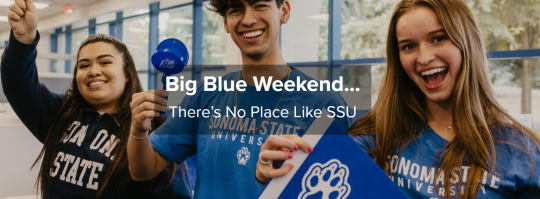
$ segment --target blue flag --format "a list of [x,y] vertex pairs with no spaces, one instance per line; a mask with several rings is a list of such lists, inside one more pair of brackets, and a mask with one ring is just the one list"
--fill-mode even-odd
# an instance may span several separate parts
[[299,151],[293,152],[293,158],[284,162],[284,164],[293,164],[294,168],[286,175],[282,177],[273,179],[267,183],[267,185],[260,194],[259,198],[264,199],[286,198],[309,199],[313,198],[324,199],[364,198],[369,199],[373,198],[380,199],[403,199],[407,198],[404,194],[390,179],[385,173],[373,160],[347,133],[340,125],[331,118],[326,117],[324,112],[321,118],[316,119],[312,124],[303,137],[313,148],[313,152],[309,154]]

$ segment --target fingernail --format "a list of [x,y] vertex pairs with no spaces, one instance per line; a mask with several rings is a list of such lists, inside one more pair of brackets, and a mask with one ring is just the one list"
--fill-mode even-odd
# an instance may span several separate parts
[[292,153],[288,153],[287,157],[289,158],[287,159],[291,159],[293,156],[293,154]]
[[291,163],[289,166],[290,171],[293,167],[294,167]]
[[296,151],[298,150],[298,145],[295,144],[293,148],[295,152]]
[[312,147],[308,147],[307,150],[310,154],[313,150]]

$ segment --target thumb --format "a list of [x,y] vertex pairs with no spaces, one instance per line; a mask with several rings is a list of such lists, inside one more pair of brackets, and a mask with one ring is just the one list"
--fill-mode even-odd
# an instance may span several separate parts
[[34,0],[25,0],[26,6],[27,11],[29,11],[33,13],[37,13],[37,9],[33,1]]

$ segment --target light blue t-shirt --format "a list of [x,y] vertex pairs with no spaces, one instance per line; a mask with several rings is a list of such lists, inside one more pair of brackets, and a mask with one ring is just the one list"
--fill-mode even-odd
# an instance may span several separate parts
[[[521,132],[511,130],[503,127],[501,131],[497,130],[491,133],[495,139],[507,141],[517,146],[495,142],[496,156],[496,166],[493,175],[484,170],[480,179],[481,184],[475,198],[502,199],[529,198],[533,199],[540,198],[540,153],[534,143]],[[444,190],[442,183],[443,176],[436,176],[436,169],[431,166],[438,163],[433,161],[437,154],[448,142],[427,126],[426,131],[422,134],[419,132],[420,137],[414,142],[406,146],[401,155],[402,156],[394,155],[388,158],[387,162],[391,173],[393,173],[392,180],[410,198],[444,198],[446,194],[450,194],[455,198],[459,195],[465,186],[469,168],[466,163],[461,167],[460,171],[462,175],[462,187],[456,183],[458,179],[457,175],[451,177],[451,190]],[[369,135],[354,135],[354,139],[361,145],[364,150],[368,151],[375,146],[375,136]],[[435,183],[440,183],[437,189]],[[436,189],[441,190],[438,195]],[[530,156],[526,148],[530,151]]]
[[[330,106],[346,106],[345,100],[336,92],[285,91],[277,109],[289,109],[289,118],[268,118],[257,115],[251,117],[251,106],[261,106],[265,109],[274,109],[282,94],[282,91],[256,91],[254,86],[247,86],[244,92],[238,92],[238,109],[246,109],[246,116],[242,119],[231,117],[226,117],[226,108],[235,109],[235,92],[202,91],[202,82],[198,82],[198,92],[192,96],[186,96],[180,105],[184,109],[220,109],[221,117],[217,118],[211,116],[210,118],[169,117],[167,121],[150,136],[150,140],[154,149],[169,160],[180,163],[190,156],[197,154],[197,169],[195,192],[194,198],[256,198],[263,188],[256,180],[254,176],[260,148],[269,135],[303,134],[315,118],[307,117],[292,117],[295,105],[299,114],[303,106],[321,109]],[[297,75],[302,80],[312,80],[312,78],[294,68],[289,80],[296,80]],[[336,119],[345,130],[350,126],[352,120],[346,117]],[[223,80],[238,80],[240,72],[234,72],[223,76]],[[256,131],[247,131],[242,126]]]

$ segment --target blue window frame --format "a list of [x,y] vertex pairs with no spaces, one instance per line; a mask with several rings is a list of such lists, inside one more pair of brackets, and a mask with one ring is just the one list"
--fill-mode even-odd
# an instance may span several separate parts
[[[310,62],[288,63],[297,67],[304,67],[323,66],[328,67],[328,80],[336,80],[341,74],[341,65],[363,65],[384,64],[385,58],[369,58],[349,60],[341,59],[341,34],[342,10],[343,0],[329,0],[328,40],[328,61]],[[161,11],[191,5],[193,6],[193,38],[192,53],[191,57],[192,61],[192,80],[198,80],[202,79],[201,75],[203,71],[221,69],[225,67],[212,68],[202,67],[202,26],[203,18],[204,0],[195,0],[190,3],[183,4],[166,8],[159,8],[159,2],[149,4],[150,15],[150,28],[148,52],[150,55],[157,46],[159,29],[159,15]],[[530,49],[528,50],[500,51],[492,51],[488,53],[489,60],[529,59],[540,58],[540,49]],[[109,22],[109,34],[122,40],[123,22],[126,19],[143,15],[143,14],[131,16],[124,18],[122,11],[116,13],[116,20]],[[138,71],[140,72],[149,73],[148,89],[155,89],[155,80],[160,78],[154,72],[153,67],[149,60],[147,70]],[[63,32],[61,28],[56,28],[55,34],[51,35],[51,52],[55,54],[58,50],[58,34]],[[71,24],[66,27],[66,53],[71,53],[71,31]],[[96,18],[89,19],[89,26],[87,27],[90,35],[95,34],[96,30]],[[51,60],[51,72],[57,72],[56,64],[58,60]],[[70,72],[70,60],[66,62],[66,72]]]

